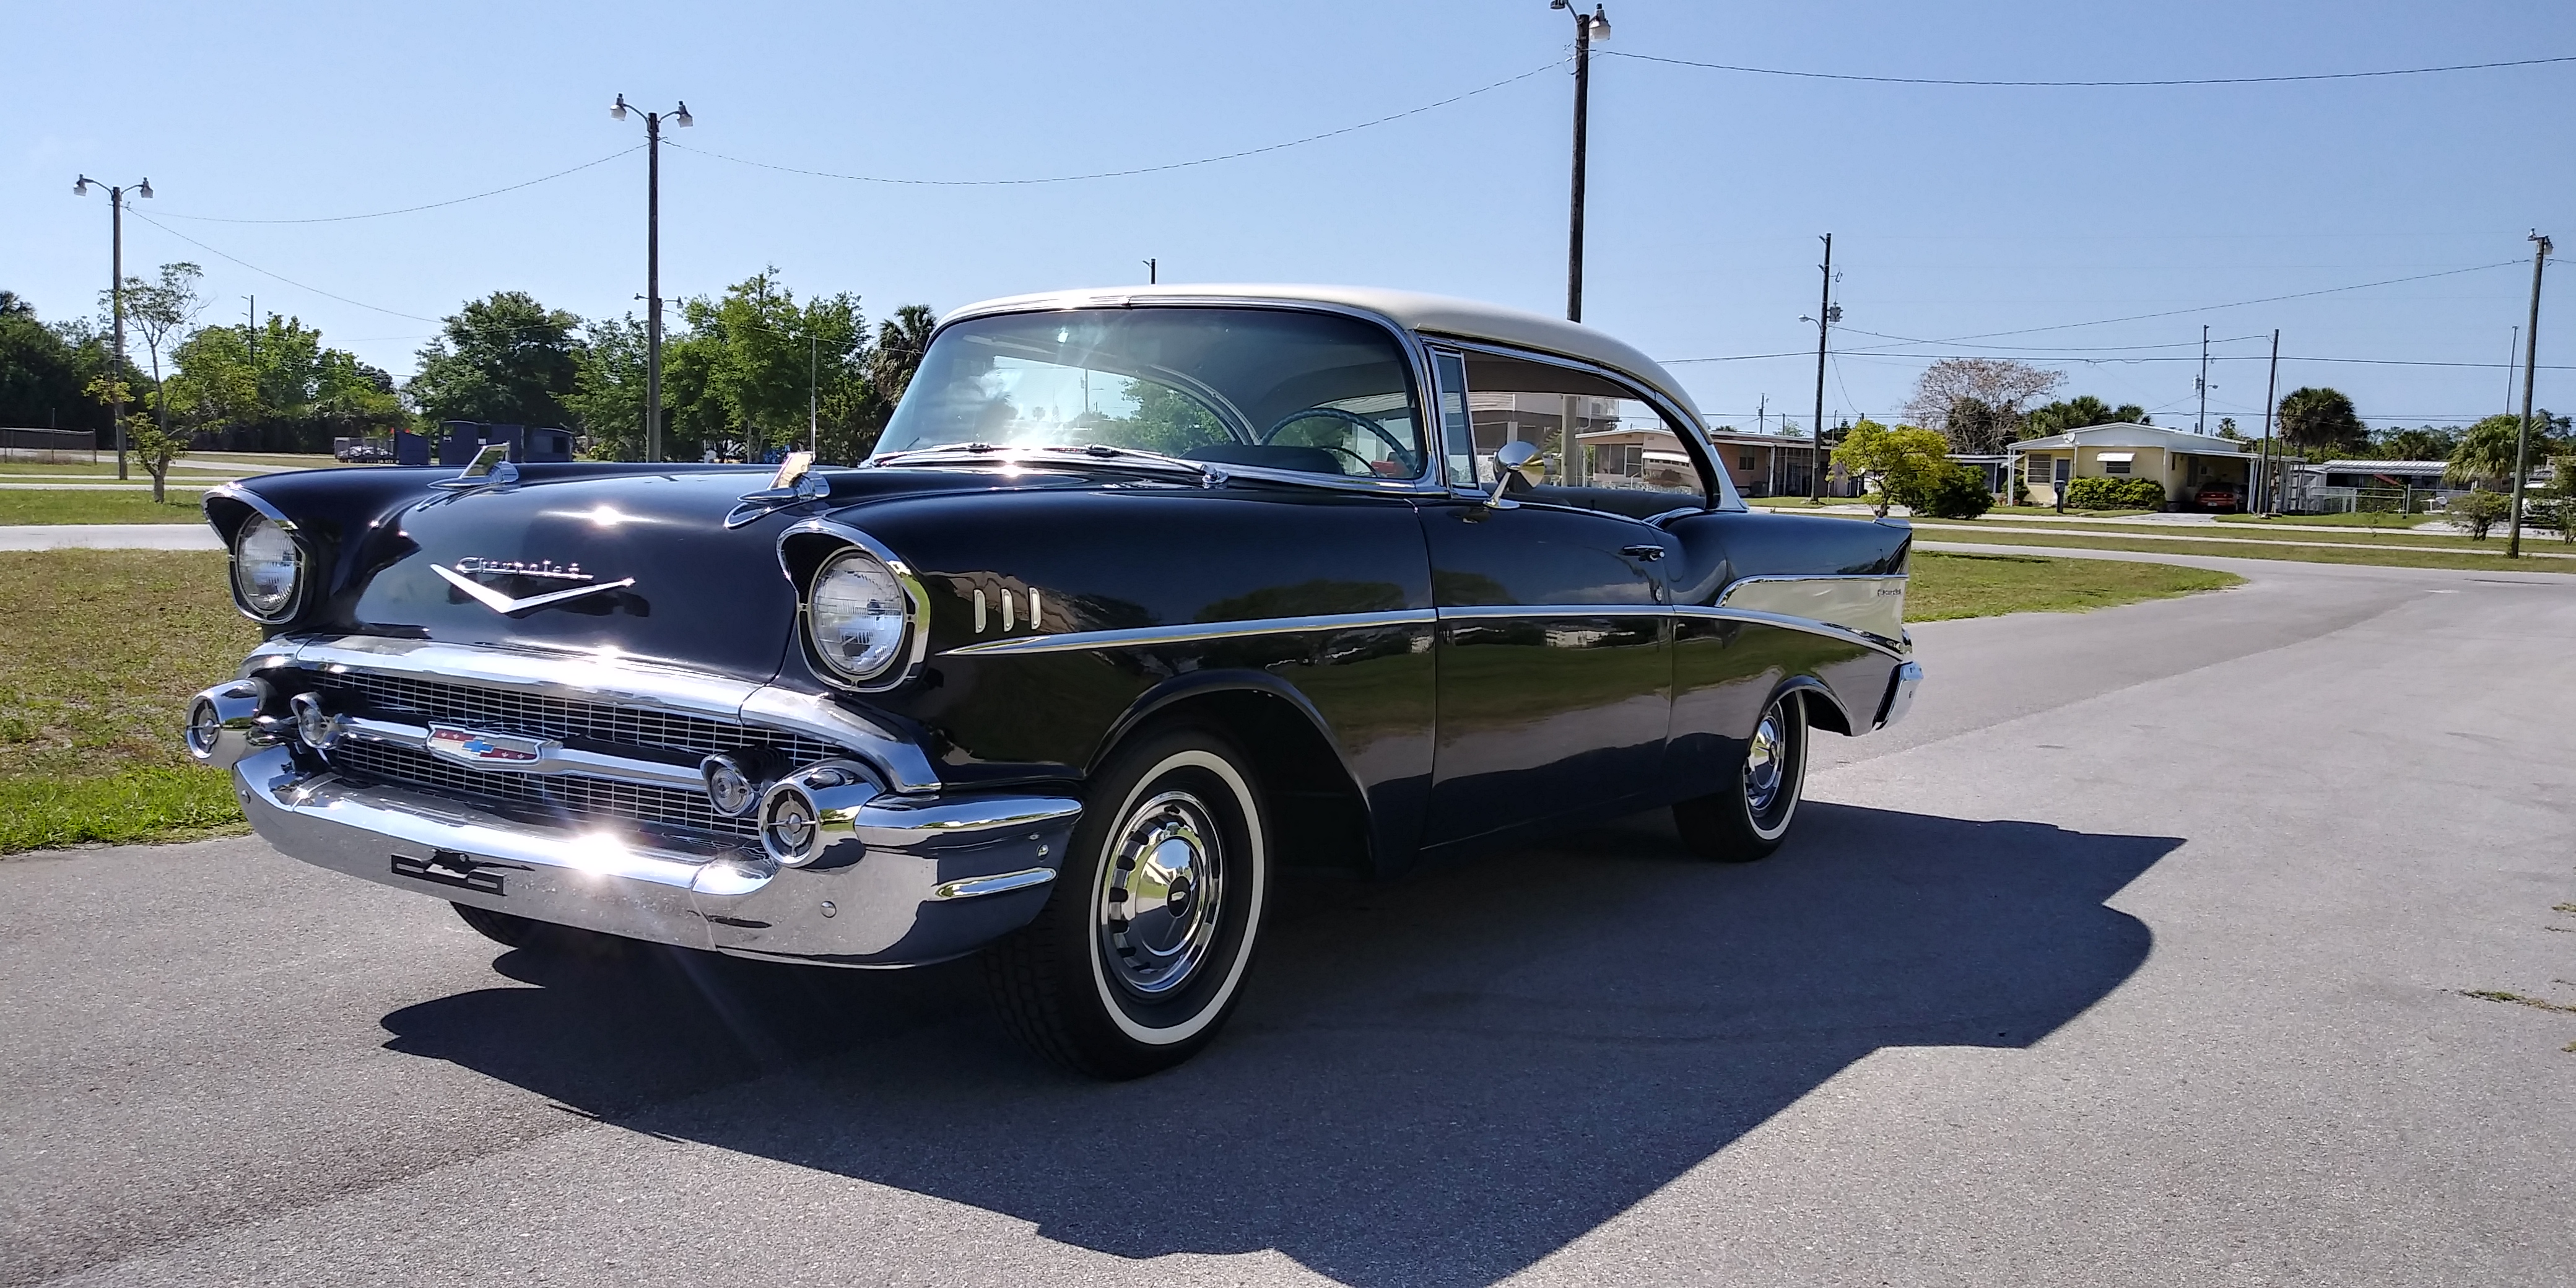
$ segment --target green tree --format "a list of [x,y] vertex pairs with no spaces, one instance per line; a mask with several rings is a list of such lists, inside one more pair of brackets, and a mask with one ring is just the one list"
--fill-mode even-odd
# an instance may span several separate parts
[[0,290],[0,425],[98,430],[109,427],[109,410],[91,400],[85,392],[90,383],[107,371],[109,346],[80,322],[51,326],[40,321],[33,306],[13,292]]
[[389,375],[321,342],[321,334],[293,317],[269,316],[257,331],[248,326],[203,327],[178,345],[167,395],[170,419],[195,431],[229,431],[241,445],[284,450],[321,450],[332,435],[407,423]]
[[2301,450],[2358,451],[2366,447],[2368,435],[2349,397],[2331,388],[2302,387],[2283,397],[2278,406],[2278,424],[2282,437]]
[[630,313],[618,319],[587,322],[573,391],[560,399],[572,416],[574,428],[589,439],[589,453],[598,460],[642,460],[645,443],[644,414],[646,395],[647,338],[643,324]]
[[2115,407],[2090,394],[2044,404],[2025,414],[2019,429],[2020,438],[2043,437],[2079,428],[2112,423],[2151,424],[2149,414],[2138,404],[2123,404]]
[[1891,503],[1920,497],[1948,465],[1949,440],[1939,432],[1908,426],[1887,427],[1866,418],[1853,425],[1832,452],[1831,461],[1849,474],[1863,479],[1873,490],[1871,498],[1877,515],[1884,518]]
[[[2510,491],[2523,422],[2518,414],[2498,414],[2481,419],[2467,429],[2446,459],[2445,480],[2467,484],[2492,483],[2497,491]],[[2525,463],[2535,467],[2567,449],[2568,417],[2552,416],[2546,409],[2535,410]]]
[[568,312],[547,309],[524,291],[502,291],[468,304],[445,320],[442,335],[418,352],[419,368],[405,389],[426,418],[556,427],[572,420],[561,398],[575,390],[580,362],[579,318]]
[[[199,265],[185,261],[162,264],[156,281],[128,276],[123,287],[123,308],[129,332],[144,344],[150,362],[153,393],[152,407],[157,421],[165,429],[169,422],[161,359],[176,337],[192,325],[207,303],[196,289],[204,274]],[[102,308],[113,308],[113,302],[102,292]]]
[[889,409],[900,400],[919,366],[936,323],[932,310],[924,304],[901,305],[893,317],[880,324],[874,348],[869,357],[869,379]]
[[2381,459],[2422,461],[2447,460],[2459,444],[2460,435],[2428,426],[2387,431],[2377,436],[2375,445]]

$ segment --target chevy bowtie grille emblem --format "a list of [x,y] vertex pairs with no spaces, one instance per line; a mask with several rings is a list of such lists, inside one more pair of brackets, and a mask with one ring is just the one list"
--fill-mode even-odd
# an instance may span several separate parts
[[570,580],[590,581],[589,575],[580,572],[578,564],[566,567],[547,562],[523,563],[470,558],[458,560],[455,568],[431,564],[432,571],[456,588],[493,611],[506,616],[602,592],[625,588],[636,584],[631,577],[612,582],[592,584],[520,598],[507,596],[474,579],[475,576],[517,576],[559,581]]
[[547,750],[554,745],[546,740],[472,730],[443,725],[431,725],[426,748],[435,755],[473,765],[492,767],[529,766],[542,762]]

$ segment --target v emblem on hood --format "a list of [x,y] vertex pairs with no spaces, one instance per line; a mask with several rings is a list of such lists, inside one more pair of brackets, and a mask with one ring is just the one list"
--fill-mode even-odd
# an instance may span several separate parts
[[636,579],[629,578],[515,599],[500,593],[448,567],[432,564],[430,569],[442,578],[494,612],[509,615],[590,595],[632,586]]

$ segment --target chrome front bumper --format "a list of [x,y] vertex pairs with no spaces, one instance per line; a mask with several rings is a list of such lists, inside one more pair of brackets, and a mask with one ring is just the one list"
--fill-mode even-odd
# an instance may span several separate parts
[[251,748],[233,766],[236,792],[260,836],[291,857],[380,884],[541,921],[739,956],[865,967],[921,964],[960,955],[1029,922],[1044,904],[1081,806],[1074,799],[1028,795],[879,796],[858,807],[846,836],[807,866],[785,868],[757,849],[538,824],[438,794],[356,782],[326,770],[307,770],[286,744]]

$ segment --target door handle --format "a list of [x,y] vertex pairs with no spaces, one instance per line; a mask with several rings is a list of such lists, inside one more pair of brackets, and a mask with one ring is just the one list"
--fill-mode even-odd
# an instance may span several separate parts
[[1647,561],[1661,560],[1665,553],[1665,548],[1658,544],[1636,544],[1622,547],[1620,553],[1625,556]]

